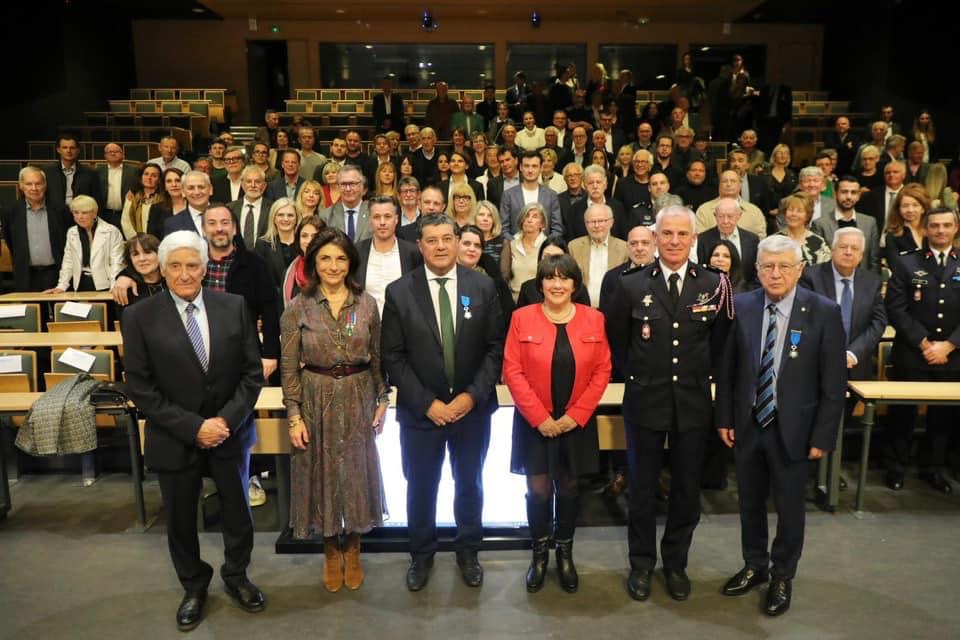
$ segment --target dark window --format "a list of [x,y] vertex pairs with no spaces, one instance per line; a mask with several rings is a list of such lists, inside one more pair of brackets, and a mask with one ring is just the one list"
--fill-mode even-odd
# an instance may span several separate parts
[[621,70],[626,69],[631,71],[634,83],[639,89],[667,89],[673,84],[678,63],[677,46],[665,44],[651,45],[616,44],[601,44],[599,48],[599,59],[604,65],[611,78],[616,79]]
[[521,70],[526,72],[528,83],[540,82],[551,83],[557,77],[559,65],[575,64],[581,86],[586,86],[588,74],[586,67],[586,46],[581,44],[519,44],[509,43],[507,49],[507,77],[497,86],[511,86],[515,72]]
[[397,88],[426,88],[443,79],[452,88],[478,88],[494,79],[494,52],[492,44],[354,44],[320,44],[321,83],[324,88],[366,88],[378,86],[381,79],[387,76],[393,77]]

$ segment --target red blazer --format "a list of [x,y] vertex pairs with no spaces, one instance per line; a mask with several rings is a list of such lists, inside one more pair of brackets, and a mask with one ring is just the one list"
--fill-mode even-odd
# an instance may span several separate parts
[[[516,407],[534,429],[552,415],[551,380],[551,367],[556,338],[556,326],[545,317],[540,304],[531,304],[514,311],[506,340],[503,364],[503,377],[512,395]],[[610,379],[611,371],[611,355],[605,332],[604,317],[599,311],[577,303],[575,316],[566,328],[576,365],[576,370],[571,398],[564,412],[583,427],[593,414]]]

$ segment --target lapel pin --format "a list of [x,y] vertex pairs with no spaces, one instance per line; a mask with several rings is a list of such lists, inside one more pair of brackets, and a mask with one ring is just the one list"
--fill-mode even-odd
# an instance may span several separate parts
[[463,319],[472,319],[472,313],[470,309],[471,298],[465,295],[461,295],[461,303],[463,307],[464,312]]

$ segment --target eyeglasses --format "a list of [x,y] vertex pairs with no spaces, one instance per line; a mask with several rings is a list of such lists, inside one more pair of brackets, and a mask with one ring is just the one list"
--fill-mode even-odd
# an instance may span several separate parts
[[609,222],[612,218],[606,218],[602,219],[589,220],[585,222],[589,226],[598,226]]
[[415,188],[402,188],[399,190],[400,194],[404,194],[415,195],[419,193],[418,189],[414,187]]
[[230,163],[237,162],[241,162],[243,158],[234,156],[235,157],[226,157],[224,158],[224,162]]
[[341,189],[345,188],[349,188],[351,189],[359,187],[361,183],[358,181],[353,181],[349,182],[339,182],[338,184]]
[[765,274],[771,274],[778,270],[782,273],[786,274],[792,272],[797,267],[799,263],[764,263],[762,264],[758,264],[758,270]]
[[457,194],[452,197],[456,200],[470,200],[472,196],[468,195],[462,194]]

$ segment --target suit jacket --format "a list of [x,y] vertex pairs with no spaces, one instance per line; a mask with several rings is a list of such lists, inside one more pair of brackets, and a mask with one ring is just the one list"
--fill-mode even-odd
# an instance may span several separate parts
[[[212,178],[213,194],[211,201],[225,204],[233,202],[236,198],[233,198],[229,177],[225,175],[218,175]],[[241,185],[236,199],[242,199],[244,195],[244,191]]]
[[[551,368],[557,333],[557,327],[547,319],[540,305],[529,305],[515,312],[506,338],[503,361],[503,378],[511,393],[517,410],[533,428],[560,411],[553,411]],[[609,382],[611,369],[609,346],[606,339],[603,314],[587,306],[577,305],[575,317],[565,326],[575,365],[574,381],[569,400],[564,410],[579,426],[584,427],[592,416]]]
[[[72,186],[73,196],[82,195],[90,196],[96,200],[100,209],[104,208],[104,198],[100,188],[100,179],[94,170],[76,163]],[[53,167],[44,169],[47,181],[46,198],[48,202],[54,202],[65,207],[66,189],[66,178],[59,163]]]
[[243,457],[256,438],[252,412],[263,383],[263,375],[255,327],[244,301],[238,296],[203,289],[202,296],[209,328],[209,368],[204,372],[171,295],[165,292],[145,299],[127,308],[123,315],[122,331],[125,351],[124,363],[129,394],[148,421],[145,438],[145,463],[154,470],[176,471],[196,462],[201,454],[195,436],[204,419],[216,416],[225,418],[231,435],[219,446],[209,450],[211,456],[224,459]]
[[885,219],[887,207],[886,185],[881,186],[862,194],[856,208],[858,212],[868,215],[875,220],[877,228],[881,230],[885,228]]
[[713,427],[713,405],[710,392],[709,377],[718,362],[730,323],[728,311],[720,295],[721,274],[688,261],[679,301],[675,306],[671,298],[658,260],[648,266],[628,271],[622,275],[607,312],[607,332],[615,365],[626,378],[622,412],[625,419],[641,428],[658,431],[668,431],[674,427],[684,432]]
[[440,150],[435,148],[432,158],[428,159],[425,157],[422,148],[412,154],[413,170],[415,176],[420,181],[421,187],[429,185],[437,185],[440,181],[440,175],[437,162]]
[[[795,358],[790,357],[791,337],[787,334],[775,383],[778,421],[777,433],[790,460],[797,462],[807,459],[810,446],[829,451],[834,449],[838,426],[845,407],[846,370],[844,334],[839,306],[834,302],[803,288],[797,288],[787,330],[801,336]],[[737,446],[748,450],[759,446],[760,432],[755,423],[754,409],[762,346],[761,339],[765,316],[765,291],[760,289],[737,295],[735,299],[736,316],[728,336],[717,387],[717,427],[734,427]]]
[[469,115],[461,111],[453,114],[450,121],[450,130],[461,128],[466,132],[468,118],[470,122],[470,131],[468,136],[478,132],[485,132],[485,125],[483,117],[476,113]]
[[837,166],[835,172],[837,175],[842,176],[851,172],[854,160],[860,145],[859,139],[858,141],[851,131],[841,140],[840,136],[834,131],[830,131],[825,134],[824,141],[824,147],[836,150],[838,155]]
[[[286,186],[284,176],[280,175],[273,181],[269,183],[263,196],[274,201],[287,197]],[[294,195],[294,199],[298,197],[303,184],[305,182],[304,178],[298,175],[296,183],[296,190]]]
[[769,212],[777,207],[778,203],[770,187],[768,179],[764,176],[748,175],[749,197],[749,201],[760,209],[766,218]]
[[[577,263],[581,271],[584,285],[589,285],[591,239],[587,236],[582,236],[569,242],[568,249],[569,253]],[[629,259],[629,248],[626,242],[611,235],[608,240],[608,258],[605,272],[623,263]]]
[[[11,252],[15,291],[29,291],[30,281],[30,258],[27,231],[27,221],[26,200],[20,199],[6,209],[2,210],[4,235]],[[48,198],[46,202],[48,227],[53,258],[56,265],[62,264],[65,249],[67,229],[75,223],[66,207]]]
[[[502,174],[501,175],[489,177],[486,183],[485,191],[486,199],[494,203],[499,208],[500,208],[502,200],[504,180]],[[503,218],[502,211],[501,213],[501,219]]]
[[[395,93],[391,93],[390,99],[391,111],[389,117],[386,112],[386,96],[382,93],[374,95],[372,102],[372,111],[375,125],[379,131],[387,131],[391,130],[402,133],[405,126],[404,105],[402,97]],[[388,117],[390,120],[390,127],[384,127],[384,122]]]
[[[367,239],[372,236],[372,229],[369,216],[369,208],[366,201],[362,201],[357,208],[357,212],[355,218],[355,235],[354,242],[359,242]],[[320,210],[319,214],[326,224],[336,228],[346,233],[346,214],[344,206],[342,202],[338,202],[331,207]]]
[[[123,236],[118,228],[103,220],[98,220],[90,247],[89,266],[96,291],[103,291],[111,288],[117,276],[123,269]],[[85,232],[75,225],[67,230],[65,247],[57,287],[66,291],[72,286],[74,291],[78,290],[82,271],[82,247],[79,233]]]
[[[513,236],[519,233],[519,217],[524,205],[523,188],[522,184],[506,190],[501,197],[500,212],[503,230],[509,233]],[[538,201],[544,207],[548,218],[549,233],[563,233],[563,226],[557,194],[548,187],[539,186]]]
[[163,237],[176,231],[183,230],[191,231],[202,235],[197,229],[190,214],[189,207],[167,218],[163,222]]
[[[437,428],[425,415],[434,399],[447,403],[460,393],[467,392],[475,402],[471,415],[488,417],[497,407],[496,384],[500,377],[503,351],[503,323],[500,302],[493,280],[487,276],[457,265],[457,293],[452,298],[456,306],[455,378],[451,387],[445,376],[440,332],[429,288],[425,267],[419,267],[387,286],[381,331],[381,358],[391,383],[398,387],[397,414],[401,427],[432,430]],[[469,300],[470,318],[466,317],[464,298]]]
[[260,320],[262,339],[260,349],[261,357],[267,359],[278,359],[280,355],[280,332],[279,325],[280,305],[277,299],[278,293],[273,276],[266,262],[253,251],[247,251],[241,243],[236,246],[234,262],[227,275],[226,292],[241,296],[246,302],[252,324],[255,330]]
[[[857,365],[848,371],[848,378],[856,380],[868,380],[876,378],[876,371],[872,364],[872,358],[876,351],[877,345],[887,326],[887,317],[881,293],[881,278],[875,273],[859,267],[854,273],[853,282],[853,304],[850,334],[847,338],[847,348],[857,359]],[[805,267],[801,277],[800,284],[833,301],[837,301],[837,294],[832,261]]]
[[[255,237],[252,243],[255,245],[257,239],[263,236],[267,231],[269,223],[269,213],[274,201],[263,195],[260,209],[260,214],[255,232]],[[246,201],[242,195],[240,198],[227,204],[227,208],[232,212],[237,229],[236,242],[241,243],[246,242],[242,235],[243,227],[241,223],[242,217],[242,209],[246,206]]]
[[[401,274],[405,274],[422,265],[422,256],[416,244],[398,238],[397,240],[400,256]],[[357,279],[360,285],[364,286],[366,279],[367,269],[372,242],[372,237],[361,241],[356,244],[357,250],[359,254],[359,265],[357,273]]]
[[[563,234],[568,242],[587,235],[587,231],[584,221],[584,217],[589,201],[589,196],[570,206],[565,216],[561,213],[563,228]],[[614,224],[611,230],[612,235],[624,241],[629,231],[627,215],[620,201],[608,197],[605,204],[610,207],[613,212]],[[562,199],[562,193],[558,199]]]
[[[756,269],[757,248],[760,240],[758,235],[739,227],[741,255],[741,272],[745,286],[751,289],[759,286]],[[710,260],[710,249],[721,239],[719,227],[713,227],[697,235],[697,245],[698,261],[704,265],[708,265]]]
[[[856,227],[864,233],[865,239],[864,255],[862,265],[872,271],[879,273],[880,269],[880,262],[879,233],[875,219],[868,215],[855,212]],[[811,231],[823,237],[830,246],[832,246],[834,234],[839,228],[838,222],[835,215],[828,217],[822,216],[811,224]]]
[[[123,163],[121,167],[120,196],[121,210],[126,199],[126,194],[130,192],[136,192],[139,187],[139,172],[137,168]],[[104,214],[107,209],[107,200],[109,191],[108,176],[108,168],[105,164],[96,168],[99,192],[102,199],[100,203],[100,217],[103,218],[112,225],[119,227],[120,223],[119,217],[115,220],[109,219],[115,216],[105,216]]]

